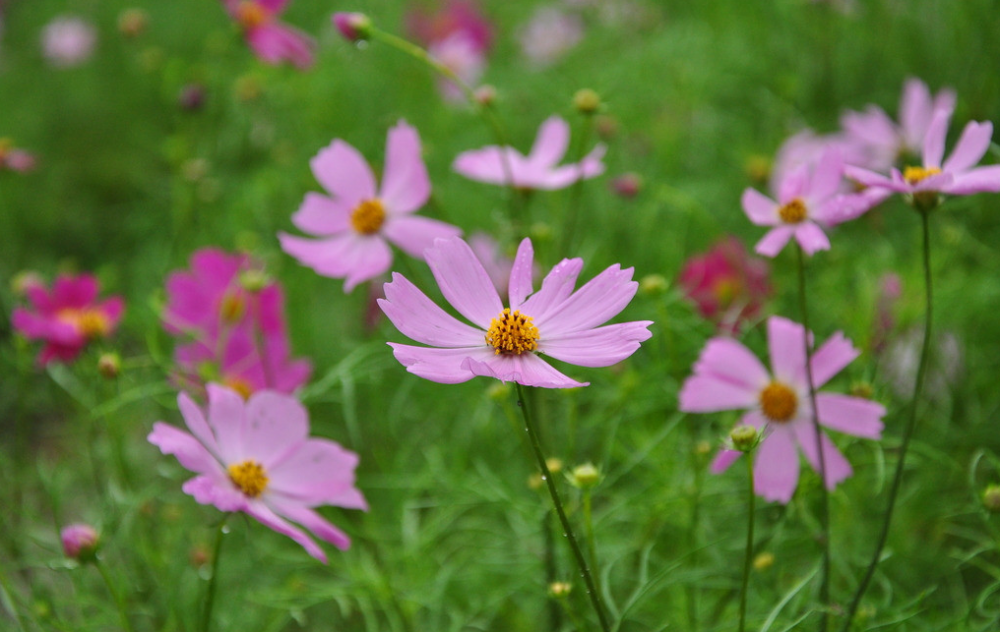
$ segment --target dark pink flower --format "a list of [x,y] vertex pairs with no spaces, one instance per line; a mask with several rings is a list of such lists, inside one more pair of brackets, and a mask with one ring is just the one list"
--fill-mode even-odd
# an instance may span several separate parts
[[277,64],[283,61],[290,62],[300,69],[307,68],[313,64],[315,43],[311,37],[278,21],[276,17],[284,11],[290,0],[221,0],[230,16],[242,29],[246,40],[250,47],[261,60],[270,64]]
[[124,310],[124,300],[117,296],[98,302],[99,285],[95,277],[87,273],[78,276],[64,275],[57,278],[50,292],[41,284],[29,284],[23,289],[34,310],[16,308],[13,313],[13,325],[22,335],[32,340],[42,340],[46,343],[37,359],[42,366],[54,361],[69,362],[75,359],[90,341],[109,336],[117,327]]
[[370,35],[371,21],[365,14],[354,12],[337,12],[332,15],[331,20],[336,28],[344,38],[354,43],[368,39]]
[[94,555],[99,545],[99,534],[91,525],[80,523],[76,523],[64,527],[60,533],[60,537],[64,553],[69,558],[81,561],[86,561]]
[[163,422],[156,422],[148,439],[164,453],[175,455],[181,465],[198,474],[183,485],[183,491],[202,504],[210,504],[225,512],[244,512],[269,528],[294,540],[315,558],[326,563],[326,554],[307,534],[288,521],[299,523],[319,538],[341,549],[348,549],[349,537],[315,511],[314,506],[329,505],[366,510],[368,504],[354,483],[358,456],[327,439],[310,438],[308,412],[295,398],[272,391],[257,392],[246,401],[237,392],[214,384],[208,384],[208,410],[203,412],[184,392],[179,395],[178,404],[190,433]]
[[756,318],[763,304],[772,293],[769,277],[769,266],[765,261],[749,256],[741,241],[731,236],[719,241],[708,253],[693,256],[685,263],[680,274],[679,282],[687,297],[694,301],[701,315],[717,324],[721,332],[735,333],[743,322]]

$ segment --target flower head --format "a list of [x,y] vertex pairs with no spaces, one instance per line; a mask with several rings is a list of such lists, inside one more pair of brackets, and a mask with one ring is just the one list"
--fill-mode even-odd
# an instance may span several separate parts
[[701,315],[717,323],[721,331],[732,333],[737,331],[741,323],[756,317],[765,301],[772,292],[769,276],[769,267],[765,261],[749,256],[741,242],[734,237],[730,236],[719,242],[707,253],[691,257],[685,264],[680,274],[679,282],[688,298],[694,301]]
[[413,374],[441,383],[460,383],[480,375],[530,386],[563,388],[587,385],[563,375],[540,357],[544,355],[572,364],[593,367],[609,366],[631,356],[650,335],[649,320],[599,326],[619,313],[633,298],[639,285],[632,280],[633,268],[622,269],[618,264],[610,267],[575,292],[574,288],[583,260],[565,258],[547,275],[536,293],[532,284],[533,250],[529,238],[521,241],[509,279],[509,303],[505,307],[488,274],[467,243],[458,238],[439,240],[426,253],[427,261],[447,302],[473,324],[466,324],[449,315],[400,274],[394,272],[392,282],[385,285],[386,299],[379,302],[384,312],[402,333],[428,347],[390,343],[396,358]]
[[601,161],[606,149],[603,144],[599,144],[578,164],[557,165],[567,151],[570,131],[568,122],[554,115],[543,123],[529,155],[525,156],[511,147],[488,146],[481,149],[463,152],[454,160],[453,169],[467,178],[492,184],[507,185],[510,177],[513,186],[523,189],[540,189],[551,190],[565,188],[580,179],[588,179],[603,173],[605,167]]
[[[479,9],[476,3],[470,0],[449,0],[434,12],[417,10],[410,12],[407,18],[409,32],[426,48],[431,56],[454,72],[466,85],[475,85],[483,74],[486,64],[486,57],[492,43],[493,27]],[[439,79],[438,86],[443,98],[454,103],[462,100],[463,94],[459,87],[447,79]]]
[[[486,64],[486,58],[483,50],[477,46],[474,39],[464,32],[456,32],[446,38],[434,42],[429,45],[427,51],[430,56],[449,69],[466,85],[475,85],[482,77]],[[460,102],[464,99],[464,95],[460,87],[448,79],[440,78],[438,82],[438,89],[445,100],[454,103]]]
[[256,392],[247,402],[235,391],[212,383],[208,387],[208,410],[203,412],[184,392],[179,395],[178,404],[190,433],[163,422],[156,423],[148,439],[164,453],[175,455],[182,466],[198,474],[183,485],[183,491],[202,504],[210,504],[225,512],[244,512],[275,531],[291,538],[317,559],[326,562],[326,554],[308,535],[287,520],[299,523],[319,538],[342,549],[349,548],[349,537],[317,513],[313,507],[328,505],[367,510],[366,500],[354,486],[357,455],[326,439],[310,438],[307,410],[293,397],[270,391]]
[[290,0],[222,0],[228,14],[240,26],[247,42],[258,58],[269,64],[278,64],[286,60],[301,69],[310,67],[314,60],[315,41],[309,36],[278,21],[276,17],[284,11]]
[[76,523],[64,527],[60,533],[60,537],[64,553],[67,557],[83,562],[91,560],[96,552],[99,545],[99,534],[91,525],[80,523]]
[[71,16],[61,16],[54,19],[45,26],[42,35],[42,46],[44,55],[50,64],[58,68],[66,68],[78,65],[84,62],[92,55],[96,42],[96,31],[92,25],[80,18]]
[[351,42],[355,43],[369,39],[372,25],[370,18],[366,14],[355,12],[337,12],[332,15],[331,19],[334,25],[343,37]]
[[[710,412],[746,409],[740,424],[753,426],[765,436],[759,445],[754,471],[756,493],[766,499],[787,503],[796,489],[800,473],[796,444],[816,471],[820,469],[805,363],[806,356],[802,326],[781,317],[771,317],[768,321],[768,341],[771,364],[770,372],[744,345],[730,338],[713,338],[707,343],[694,367],[694,374],[685,381],[680,393],[680,410],[687,412]],[[816,392],[819,425],[859,437],[879,439],[883,426],[884,407],[866,399],[828,392]],[[810,363],[815,389],[820,388],[860,354],[839,331],[814,352]],[[851,466],[826,435],[822,433],[821,439],[826,475],[825,485],[829,489],[852,474]],[[723,449],[712,464],[712,471],[717,474],[730,466],[742,453]]]
[[421,154],[420,139],[415,129],[401,120],[388,134],[385,167],[381,185],[377,188],[374,174],[362,156],[353,147],[338,139],[314,157],[310,164],[316,178],[334,197],[309,192],[299,209],[292,217],[292,222],[303,231],[321,237],[316,241],[279,232],[282,249],[321,275],[345,279],[345,291],[349,292],[358,284],[388,271],[392,262],[391,242],[410,255],[422,259],[424,250],[432,244],[435,238],[455,236],[462,232],[459,228],[434,219],[416,216],[415,212],[429,200],[431,184]]
[[117,296],[98,302],[99,284],[94,276],[87,274],[76,276],[64,275],[57,278],[51,291],[39,284],[30,284],[23,289],[34,310],[16,308],[13,313],[13,327],[29,339],[46,341],[38,359],[39,364],[45,365],[53,361],[70,362],[78,356],[88,342],[109,336],[116,329],[124,310],[124,300]]
[[528,23],[521,28],[518,37],[523,54],[537,67],[545,67],[555,63],[582,40],[584,25],[580,16],[550,6],[537,8]]
[[15,147],[12,141],[7,138],[0,138],[0,172],[8,169],[17,172],[27,172],[33,170],[36,165],[36,159],[34,155],[22,149]]

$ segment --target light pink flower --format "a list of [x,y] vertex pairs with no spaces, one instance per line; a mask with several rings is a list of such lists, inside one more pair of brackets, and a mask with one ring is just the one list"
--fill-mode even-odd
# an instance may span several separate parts
[[407,29],[415,39],[425,46],[430,46],[435,42],[441,41],[456,33],[463,33],[470,38],[476,49],[484,54],[491,47],[493,38],[493,26],[483,14],[474,0],[446,0],[442,6],[433,12],[421,10],[410,11],[407,17]]
[[717,324],[720,331],[732,334],[738,331],[743,322],[756,318],[763,304],[773,292],[769,279],[769,266],[765,261],[749,256],[741,241],[731,236],[719,241],[708,253],[693,256],[686,261],[679,277],[679,283],[687,297],[695,302],[701,315]]
[[[844,164],[864,165],[869,158],[863,145],[847,134],[839,133],[818,135],[812,129],[804,129],[785,140],[776,152],[768,189],[772,195],[777,195],[781,185],[791,174],[804,166],[810,170],[815,169],[821,157],[832,150],[839,152]],[[843,192],[848,192],[851,188],[845,180],[840,187]]]
[[557,165],[568,149],[570,132],[569,124],[560,117],[552,116],[543,123],[529,155],[525,156],[511,147],[488,146],[481,149],[463,152],[454,160],[453,169],[465,177],[490,184],[507,185],[509,176],[513,181],[513,186],[523,189],[540,189],[551,190],[565,188],[580,179],[588,179],[604,173],[605,166],[601,161],[607,148],[600,143],[578,164]]
[[390,343],[396,358],[413,374],[439,383],[460,383],[481,375],[524,385],[555,388],[586,386],[562,374],[542,359],[543,355],[578,366],[601,367],[612,365],[632,355],[649,336],[650,320],[599,326],[622,311],[635,294],[639,285],[632,280],[633,269],[612,265],[577,291],[573,291],[583,263],[580,259],[564,259],[547,275],[536,293],[532,286],[533,249],[529,238],[521,241],[509,280],[509,307],[505,307],[488,274],[467,243],[458,238],[439,240],[426,253],[427,261],[446,300],[473,325],[465,324],[446,313],[403,276],[394,272],[393,281],[385,285],[386,299],[379,302],[385,314],[402,333],[427,347]]
[[[479,82],[485,69],[486,61],[484,53],[476,44],[474,39],[464,32],[456,32],[446,38],[434,42],[428,47],[427,51],[431,57],[455,73],[464,84],[472,86]],[[445,78],[438,78],[438,89],[445,100],[455,103],[464,101],[464,94],[457,84]]]
[[528,23],[521,28],[518,37],[524,55],[537,67],[549,66],[557,61],[582,40],[584,27],[582,19],[577,15],[563,11],[555,7],[539,7],[535,11]]
[[166,454],[174,454],[182,466],[198,475],[183,484],[183,491],[202,504],[210,504],[225,512],[244,512],[268,527],[294,540],[316,559],[327,562],[326,554],[306,533],[287,521],[297,522],[319,538],[341,549],[348,549],[349,537],[312,509],[323,504],[366,510],[366,501],[354,484],[358,456],[327,439],[309,438],[309,421],[306,409],[293,397],[270,391],[257,392],[246,402],[235,391],[210,383],[207,416],[184,392],[179,395],[178,404],[190,434],[163,422],[156,422],[148,440]]
[[420,138],[414,128],[401,121],[388,133],[385,167],[380,189],[376,187],[375,176],[365,160],[356,149],[338,138],[311,160],[312,171],[319,182],[333,197],[309,192],[291,221],[302,231],[322,237],[316,241],[279,232],[279,239],[283,250],[323,276],[345,279],[345,292],[349,292],[358,284],[388,271],[392,262],[391,242],[411,256],[422,259],[424,250],[433,244],[434,238],[456,236],[462,232],[459,228],[437,220],[413,215],[429,199],[431,186],[421,154]]
[[33,170],[36,165],[36,159],[33,154],[14,146],[13,141],[7,138],[0,138],[0,172],[8,169],[17,172],[27,172]]
[[69,16],[59,16],[46,25],[42,34],[42,47],[44,55],[51,65],[60,68],[66,68],[78,65],[86,61],[92,55],[96,42],[96,31],[91,24],[77,17]]
[[60,537],[64,553],[69,558],[84,561],[93,556],[99,546],[99,534],[91,525],[80,523],[65,526],[60,533]]
[[902,193],[918,202],[926,196],[935,198],[938,193],[949,195],[966,195],[983,192],[1000,192],[1000,165],[975,167],[989,149],[993,128],[990,122],[969,122],[948,159],[943,161],[947,131],[951,114],[946,110],[939,110],[935,114],[925,137],[922,152],[922,165],[906,167],[903,172],[893,168],[888,177],[860,167],[848,166],[845,171],[849,177],[870,188]]
[[[771,364],[769,372],[745,346],[730,338],[719,337],[709,340],[694,367],[694,374],[685,381],[679,396],[680,410],[697,413],[747,409],[739,424],[754,426],[764,437],[758,449],[754,471],[756,493],[766,499],[787,503],[795,491],[799,476],[798,446],[814,469],[820,471],[805,365],[806,354],[801,325],[780,317],[768,319],[768,341]],[[819,425],[855,436],[879,439],[883,426],[884,406],[865,399],[830,392],[816,392]],[[819,389],[860,354],[839,331],[813,353],[811,367],[815,388]],[[822,434],[821,439],[826,475],[825,486],[829,489],[852,474],[851,466],[826,435]],[[742,453],[723,449],[712,463],[712,471],[717,474],[729,467]]]
[[288,61],[301,69],[310,67],[314,60],[315,42],[311,37],[276,20],[277,16],[284,11],[290,0],[222,0],[228,14],[242,28],[246,41],[257,56],[263,61],[270,64],[278,64],[283,61]]
[[35,311],[17,307],[12,314],[13,327],[30,340],[42,340],[46,342],[37,361],[43,366],[53,361],[70,362],[76,358],[90,341],[109,336],[117,327],[124,310],[124,302],[121,297],[115,296],[103,301],[98,301],[99,285],[95,277],[86,273],[78,276],[63,275],[57,278],[50,293],[43,285],[31,283],[25,286],[24,291]]

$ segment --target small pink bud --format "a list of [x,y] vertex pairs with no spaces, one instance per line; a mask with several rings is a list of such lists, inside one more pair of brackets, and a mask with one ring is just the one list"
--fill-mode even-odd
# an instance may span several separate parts
[[64,552],[67,557],[83,562],[93,560],[99,544],[99,536],[96,530],[88,524],[77,523],[64,527],[60,534]]
[[364,13],[350,12],[336,12],[332,17],[332,21],[340,33],[347,39],[352,42],[367,41],[370,37],[372,24],[370,19]]
[[621,175],[615,178],[611,182],[611,188],[616,194],[624,198],[633,198],[641,191],[643,183],[642,177],[635,173],[630,172]]

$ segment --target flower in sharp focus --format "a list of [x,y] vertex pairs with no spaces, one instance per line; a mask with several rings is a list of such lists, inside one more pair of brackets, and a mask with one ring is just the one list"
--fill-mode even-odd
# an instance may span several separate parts
[[449,315],[400,274],[394,272],[392,282],[385,285],[386,299],[379,302],[386,315],[403,334],[429,347],[390,343],[396,358],[413,374],[439,383],[460,383],[480,375],[530,386],[565,388],[587,385],[567,377],[542,359],[542,355],[572,364],[591,367],[610,366],[632,355],[649,336],[649,320],[599,326],[622,311],[639,288],[632,279],[633,269],[613,265],[574,292],[575,284],[583,263],[580,259],[563,259],[545,278],[536,293],[532,283],[533,251],[530,239],[523,240],[518,249],[509,282],[509,302],[506,308],[487,273],[467,243],[458,238],[437,241],[425,257],[447,302],[473,325],[466,324]]
[[756,318],[763,304],[772,293],[769,277],[769,266],[765,261],[750,256],[741,242],[734,237],[730,236],[718,242],[709,252],[689,258],[680,273],[679,282],[687,297],[694,301],[701,315],[717,324],[721,332],[735,333],[743,322]]
[[[787,503],[796,489],[799,476],[799,461],[796,444],[816,471],[820,469],[805,363],[806,354],[801,325],[780,317],[768,319],[768,342],[771,364],[770,372],[746,347],[733,339],[720,337],[709,340],[694,367],[694,374],[685,381],[680,393],[680,411],[699,413],[746,409],[740,424],[753,426],[765,436],[759,446],[754,468],[755,492],[766,499]],[[879,439],[883,426],[884,406],[866,399],[830,392],[816,392],[816,403],[819,425],[859,437]],[[811,367],[815,388],[819,389],[860,354],[839,331],[812,354]],[[826,435],[820,433],[826,474],[825,486],[829,489],[852,474],[851,466]],[[715,474],[729,467],[742,453],[723,449],[710,467]]]
[[525,156],[511,147],[488,146],[481,149],[463,152],[454,160],[453,169],[465,177],[490,184],[507,185],[510,178],[513,186],[522,189],[540,189],[551,190],[565,188],[580,179],[592,178],[604,172],[605,167],[602,161],[606,148],[603,144],[599,144],[578,164],[557,165],[568,149],[570,132],[569,124],[560,117],[552,116],[543,123],[529,155]]
[[241,28],[248,45],[261,60],[269,64],[278,64],[286,60],[302,70],[311,66],[314,60],[315,42],[311,37],[276,20],[277,16],[284,11],[290,0],[222,0],[228,14]]
[[89,59],[96,44],[96,31],[92,25],[80,18],[69,16],[61,16],[54,19],[45,26],[42,35],[42,44],[43,54],[52,66],[60,68],[66,68],[79,65]]
[[413,214],[429,199],[431,186],[421,154],[420,139],[415,129],[401,120],[388,134],[385,166],[381,187],[377,188],[374,174],[365,160],[356,149],[338,138],[311,160],[312,171],[319,182],[333,197],[308,192],[299,210],[292,216],[292,222],[303,231],[321,237],[315,240],[279,233],[282,249],[321,275],[345,279],[345,292],[349,292],[358,284],[388,271],[392,262],[391,242],[411,256],[422,259],[424,250],[433,244],[434,239],[455,236],[462,232],[459,228],[443,222]]
[[366,500],[354,486],[357,455],[326,439],[310,438],[308,414],[304,407],[293,397],[270,391],[257,392],[246,401],[235,391],[210,383],[208,409],[204,412],[184,393],[179,394],[178,403],[190,433],[163,422],[156,422],[148,439],[164,453],[175,455],[182,466],[198,475],[183,484],[183,491],[202,504],[210,504],[225,512],[244,512],[271,529],[294,540],[316,559],[326,562],[326,554],[306,533],[288,521],[297,522],[320,539],[346,550],[350,544],[349,537],[313,509],[324,504],[366,510]]
[[117,296],[98,302],[99,284],[94,276],[87,274],[76,276],[63,275],[57,278],[51,291],[39,284],[30,284],[23,289],[34,310],[15,308],[12,318],[14,328],[30,340],[44,340],[45,344],[38,358],[39,364],[43,366],[53,361],[70,362],[76,358],[90,341],[106,337],[115,331],[124,310],[124,300]]

